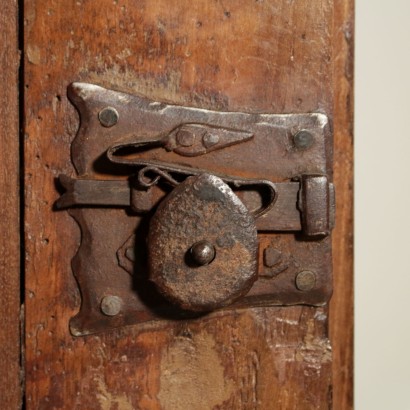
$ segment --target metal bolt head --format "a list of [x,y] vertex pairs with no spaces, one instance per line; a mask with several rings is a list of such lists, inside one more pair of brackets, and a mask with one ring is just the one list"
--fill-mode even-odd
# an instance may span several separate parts
[[315,287],[316,283],[316,275],[314,272],[310,271],[303,271],[299,273],[298,273],[296,277],[295,283],[298,290],[303,291],[309,291],[313,289]]
[[215,248],[211,243],[205,240],[203,240],[196,243],[191,247],[190,251],[192,258],[196,264],[200,266],[207,265],[213,261],[215,257],[216,253]]
[[178,144],[184,147],[189,147],[193,145],[195,141],[195,134],[190,130],[182,128],[178,132],[176,136],[176,141],[177,139]]
[[106,295],[108,296],[103,297],[101,301],[100,307],[103,314],[107,316],[115,316],[119,314],[122,308],[122,300],[120,297],[111,295]]
[[272,267],[276,265],[281,262],[282,258],[282,252],[276,249],[271,246],[270,246],[264,249],[263,261],[264,259],[264,265],[267,267]]
[[125,250],[125,255],[131,262],[135,262],[136,258],[135,254],[135,250],[134,247],[130,247]]
[[220,140],[219,135],[212,133],[206,133],[203,137],[203,145],[207,148],[209,148],[217,144],[219,141]]
[[305,130],[301,130],[295,134],[293,138],[293,141],[296,148],[303,150],[310,148],[313,144],[314,142],[314,138],[312,134],[309,131]]
[[117,110],[115,108],[111,107],[106,107],[99,112],[98,117],[101,124],[103,126],[108,128],[113,126],[117,124],[119,119],[119,114]]

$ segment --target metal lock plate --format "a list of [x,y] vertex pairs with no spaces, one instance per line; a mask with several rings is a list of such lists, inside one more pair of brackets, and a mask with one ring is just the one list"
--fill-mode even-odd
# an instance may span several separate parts
[[[76,337],[126,325],[156,320],[188,318],[216,308],[239,308],[248,306],[305,304],[320,305],[327,302],[331,294],[331,232],[334,215],[334,194],[331,182],[332,145],[327,118],[324,114],[271,114],[223,112],[170,105],[88,84],[74,83],[68,89],[68,96],[80,113],[80,128],[72,144],[72,160],[77,176],[60,176],[62,195],[56,203],[58,210],[67,208],[81,228],[81,243],[71,265],[81,291],[82,301],[80,311],[70,322],[71,331]],[[226,194],[221,203],[204,199],[214,188]]]

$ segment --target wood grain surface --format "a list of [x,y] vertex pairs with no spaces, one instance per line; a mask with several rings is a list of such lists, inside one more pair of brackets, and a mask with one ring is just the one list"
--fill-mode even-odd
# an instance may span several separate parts
[[353,408],[353,111],[354,107],[353,92],[354,30],[354,0],[345,0],[335,3],[335,20],[333,40],[334,46],[334,178],[336,188],[337,220],[336,227],[333,233],[333,255],[334,291],[330,306],[330,335],[333,351],[333,397],[335,410],[347,410]]
[[81,238],[75,222],[64,212],[52,212],[52,205],[58,196],[54,179],[61,173],[74,174],[70,158],[70,145],[78,127],[78,116],[66,97],[66,86],[73,81],[93,82],[108,88],[144,95],[152,99],[218,110],[283,113],[323,112],[333,117],[333,0],[287,1],[211,1],[160,0],[155,2],[126,0],[72,1],[25,0],[25,84],[26,136],[25,140],[26,192],[26,398],[29,409],[330,409],[332,399],[332,363],[328,332],[327,308],[296,307],[282,308],[258,308],[214,313],[202,319],[134,326],[93,336],[73,338],[69,333],[68,320],[78,311],[81,299],[69,265]]
[[0,155],[1,170],[0,175],[0,297],[1,301],[0,314],[0,409],[16,409],[20,407],[21,399],[20,354],[20,248],[19,199],[19,114],[18,99],[18,71],[19,65],[17,13],[17,3],[12,0],[3,0],[0,12],[0,83],[2,87],[0,94],[0,140],[1,144]]

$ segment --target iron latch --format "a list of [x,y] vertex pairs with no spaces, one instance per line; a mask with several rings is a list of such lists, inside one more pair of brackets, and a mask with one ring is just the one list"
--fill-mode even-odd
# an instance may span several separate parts
[[67,209],[81,227],[81,245],[73,261],[73,270],[81,289],[82,301],[80,312],[70,321],[73,335],[82,335],[128,324],[168,318],[190,317],[219,308],[270,305],[304,304],[319,305],[326,303],[331,293],[331,244],[329,236],[334,223],[334,188],[331,182],[331,139],[327,117],[323,114],[269,114],[214,111],[167,104],[89,84],[75,83],[68,88],[68,96],[80,113],[81,126],[72,144],[72,161],[78,176],[61,175],[59,180],[63,193],[55,204],[57,209]]

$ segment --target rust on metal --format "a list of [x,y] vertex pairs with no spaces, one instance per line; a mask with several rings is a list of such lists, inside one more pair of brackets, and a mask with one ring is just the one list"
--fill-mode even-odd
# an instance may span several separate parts
[[[227,112],[172,105],[90,84],[74,83],[68,87],[68,96],[80,113],[80,126],[71,146],[71,154],[76,176],[60,176],[59,189],[64,192],[56,203],[56,209],[67,209],[81,228],[81,243],[71,265],[81,291],[82,302],[79,312],[69,323],[72,334],[78,336],[132,324],[165,319],[183,319],[194,315],[189,311],[204,311],[221,307],[240,308],[248,306],[305,304],[320,305],[326,303],[331,294],[331,232],[334,218],[334,188],[332,182],[331,136],[327,117],[322,113],[287,114]],[[217,178],[232,192],[230,211],[241,209],[252,223],[252,233],[260,247],[248,243],[253,257],[245,258],[244,233],[240,223],[232,224],[232,215],[227,211],[230,206],[197,199],[196,207],[191,207],[194,197],[190,181],[203,178],[203,174]],[[167,235],[153,235],[155,222],[170,210],[171,204],[182,211],[171,214],[181,222],[161,228],[174,233],[168,243],[188,258],[179,265],[174,258],[167,258],[168,268],[156,266],[166,259],[152,243],[165,244]],[[224,251],[224,232],[235,232],[240,250],[226,252],[226,258],[220,259]],[[314,286],[303,290],[303,276],[297,280],[300,271],[314,272]],[[201,210],[201,225],[197,220],[196,208]],[[217,224],[227,223],[227,228],[216,228]],[[178,194],[186,188],[188,195]],[[196,235],[197,229],[202,230],[203,235]],[[211,205],[220,211],[212,212]],[[180,278],[176,272],[182,268]]]
[[[228,305],[247,293],[257,277],[257,233],[253,218],[247,209],[229,187],[220,178],[203,173],[202,175],[188,178],[168,195],[161,203],[151,221],[148,238],[148,253],[150,277],[164,296],[172,302],[184,309],[195,311],[208,311]],[[192,256],[191,248],[199,245],[205,255],[214,253],[213,258],[207,258],[205,263],[199,264]]]
[[225,148],[238,143],[247,141],[253,137],[252,133],[217,127],[213,126],[213,127],[201,124],[187,124],[170,133],[164,144],[165,149],[172,151],[180,155],[187,156],[196,156],[206,154],[215,150]]
[[314,143],[314,137],[309,131],[305,130],[300,130],[294,135],[293,140],[296,148],[301,150],[305,150],[310,148]]
[[270,268],[274,266],[279,264],[282,260],[282,252],[276,249],[271,246],[270,246],[266,248],[265,247],[263,256],[264,260],[264,264],[265,266]]
[[103,126],[108,128],[113,126],[116,125],[119,119],[119,115],[116,109],[111,107],[106,107],[99,112],[98,117],[100,122]]
[[299,200],[299,205],[301,210],[303,231],[309,236],[313,237],[318,236],[325,236],[329,235],[331,227],[331,207],[329,206],[331,193],[327,176],[323,175],[303,175],[301,178],[301,186]]
[[[72,144],[72,161],[79,175],[102,174],[109,174],[114,168],[105,163],[105,153],[119,164],[143,165],[146,159],[151,166],[153,161],[172,163],[193,168],[211,169],[214,173],[263,179],[263,178],[288,179],[303,173],[314,174],[328,174],[326,141],[331,142],[327,117],[320,113],[296,114],[264,114],[215,111],[197,108],[172,105],[154,101],[138,96],[107,89],[96,85],[76,82],[68,87],[68,96],[81,113],[81,125],[76,137]],[[189,124],[206,126],[210,128],[234,132],[244,136],[233,144],[231,139],[225,145],[220,145],[221,149],[216,149],[195,157],[182,155],[170,150],[168,143],[172,136]],[[308,150],[301,151],[295,150],[291,137],[301,130],[309,131],[315,139],[315,144]],[[108,128],[102,126],[99,120],[99,112],[106,107],[112,107],[117,111],[120,119],[115,126]]]
[[103,313],[108,316],[115,316],[119,314],[121,310],[122,305],[122,301],[121,298],[112,295],[108,295],[103,298],[100,305],[102,313]]
[[316,284],[316,276],[314,272],[308,271],[303,271],[299,273],[298,273],[295,280],[296,287],[301,291],[309,291],[313,289]]
[[[269,231],[304,231],[305,236],[318,236],[317,230],[312,229],[312,224],[318,222],[317,217],[328,225],[327,231],[320,231],[324,235],[329,233],[333,224],[334,214],[334,197],[333,184],[326,182],[322,188],[326,194],[319,200],[317,196],[321,193],[316,191],[317,187],[313,184],[308,187],[297,182],[281,182],[273,184],[268,181],[258,180],[235,179],[231,177],[225,177],[225,180],[230,181],[234,188],[242,188],[236,193],[255,217],[258,230]],[[62,174],[58,179],[65,191],[55,203],[57,210],[81,205],[127,207],[138,213],[146,213],[152,211],[165,197],[168,193],[160,188],[155,187],[160,178],[164,178],[168,184],[175,186],[179,183],[166,172],[154,167],[145,167],[138,172],[137,178],[131,177],[129,181],[115,180],[75,179]],[[304,218],[303,214],[312,208],[308,206],[310,197],[316,202],[320,201],[316,210],[316,216],[314,222],[312,212]],[[268,197],[264,205],[261,201],[261,188],[267,188]],[[152,179],[146,179],[145,172],[154,171],[159,174]],[[327,181],[321,177],[314,176],[312,182],[316,180]],[[307,200],[303,203],[301,196],[302,189]],[[310,176],[303,176],[302,180],[306,182]],[[197,174],[201,170],[193,170],[191,174]],[[302,226],[302,220],[306,223]]]
[[197,266],[202,266],[207,265],[213,261],[216,255],[216,250],[214,245],[210,242],[206,240],[202,240],[197,242],[190,248],[189,252],[189,256],[192,260]]

